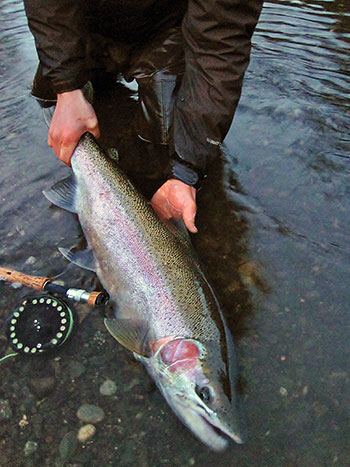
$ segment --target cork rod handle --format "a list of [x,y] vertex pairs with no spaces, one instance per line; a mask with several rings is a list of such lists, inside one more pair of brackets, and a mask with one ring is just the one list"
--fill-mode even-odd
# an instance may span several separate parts
[[22,273],[17,271],[2,267],[0,267],[0,277],[10,282],[18,282],[24,285],[37,290],[42,290],[46,282],[50,281],[50,277],[43,277],[28,275]]

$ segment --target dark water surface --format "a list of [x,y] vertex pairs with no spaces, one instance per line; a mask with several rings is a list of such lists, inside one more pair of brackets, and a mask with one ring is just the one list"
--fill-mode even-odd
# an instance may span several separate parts
[[[100,314],[80,305],[81,326],[75,337],[54,358],[34,359],[17,358],[7,360],[0,365],[0,465],[23,466],[97,465],[152,466],[164,465],[235,466],[349,466],[350,378],[350,326],[349,313],[350,291],[350,184],[350,1],[267,1],[254,40],[254,47],[238,113],[226,140],[224,157],[216,164],[199,196],[198,234],[193,241],[223,306],[236,340],[250,437],[245,446],[231,444],[225,453],[213,454],[194,438],[169,409],[139,363],[134,362],[130,353],[119,346],[105,331]],[[71,286],[94,288],[97,282],[93,275],[68,265],[57,251],[57,247],[79,244],[81,233],[75,216],[50,207],[40,192],[68,173],[46,145],[47,131],[36,103],[28,95],[37,57],[20,0],[2,0],[0,7],[0,264],[34,274],[56,276]],[[135,105],[133,92],[119,85],[108,93],[97,91],[96,103],[105,145],[118,147],[125,167],[137,165],[139,145],[134,144],[130,123]],[[75,413],[84,402],[101,406],[106,414],[90,442],[74,445],[75,436],[81,424]],[[28,290],[0,282],[0,325]],[[117,393],[111,396],[100,395],[99,387],[107,378],[117,382]],[[8,350],[3,331],[0,335],[0,358]],[[110,94],[118,99],[117,111],[112,111]],[[142,173],[134,173],[135,180],[142,178]]]

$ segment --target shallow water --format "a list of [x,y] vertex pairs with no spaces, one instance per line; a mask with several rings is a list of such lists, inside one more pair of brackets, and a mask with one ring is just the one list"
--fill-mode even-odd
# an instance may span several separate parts
[[[199,194],[198,234],[193,241],[223,306],[236,340],[250,437],[245,446],[230,445],[226,453],[214,454],[201,445],[173,415],[142,367],[105,332],[99,312],[78,307],[82,325],[75,336],[55,357],[39,361],[16,357],[1,364],[0,399],[9,401],[12,416],[0,422],[0,465],[63,465],[64,457],[58,448],[62,439],[78,431],[80,423],[75,413],[83,402],[98,404],[107,414],[90,442],[75,447],[66,458],[71,465],[140,465],[319,466],[350,465],[349,426],[350,419],[349,324],[350,191],[349,187],[350,137],[350,1],[267,1],[254,38],[254,47],[240,105],[225,143],[224,157],[213,166],[207,182]],[[71,286],[92,288],[97,284],[93,275],[66,264],[56,247],[78,244],[82,236],[75,217],[49,206],[40,191],[67,174],[68,169],[60,164],[46,144],[47,131],[36,103],[28,96],[36,62],[35,48],[26,23],[21,2],[5,0],[0,4],[0,113],[0,167],[0,263],[33,274],[57,276]],[[105,93],[97,92],[96,105],[103,130],[102,143],[118,148],[126,170],[139,161],[128,119],[135,107],[133,92],[120,86]],[[0,323],[28,291],[0,282]],[[116,396],[100,396],[99,387],[108,378],[117,382]],[[39,393],[37,378],[55,381],[45,397]],[[28,440],[37,443],[35,452],[25,456],[24,450]],[[0,357],[8,350],[3,332],[0,336]],[[118,112],[111,110],[111,94],[118,98]],[[131,174],[136,181],[142,179],[142,173]]]

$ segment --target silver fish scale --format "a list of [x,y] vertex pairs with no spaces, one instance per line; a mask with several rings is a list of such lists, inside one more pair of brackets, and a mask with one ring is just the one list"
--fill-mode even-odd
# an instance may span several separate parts
[[211,340],[219,343],[225,337],[217,302],[194,257],[189,254],[190,249],[160,221],[147,201],[138,193],[130,182],[101,151],[98,146],[90,136],[85,135],[77,147],[72,158],[72,166],[78,185],[76,204],[79,219],[88,243],[92,249],[97,263],[97,275],[117,306],[120,317],[147,321],[155,337],[177,336],[190,337],[203,341]]

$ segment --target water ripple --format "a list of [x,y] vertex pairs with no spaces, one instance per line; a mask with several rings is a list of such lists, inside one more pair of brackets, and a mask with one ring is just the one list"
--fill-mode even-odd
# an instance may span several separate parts
[[350,15],[346,12],[334,12],[326,9],[327,2],[315,4],[300,2],[280,2],[276,3],[266,2],[255,36],[255,51],[257,59],[271,62],[272,73],[284,73],[282,81],[286,87],[285,77],[289,82],[287,73],[292,74],[294,89],[298,85],[306,90],[308,95],[316,97],[331,96],[337,98],[338,104],[350,109],[350,104],[348,91],[350,87],[349,45],[350,41]]

